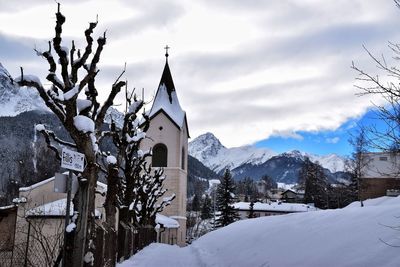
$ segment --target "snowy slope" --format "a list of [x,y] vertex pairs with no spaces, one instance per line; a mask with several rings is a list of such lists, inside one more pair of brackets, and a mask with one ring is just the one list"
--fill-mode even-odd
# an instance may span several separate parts
[[[264,163],[272,157],[279,155],[272,150],[265,148],[259,148],[250,145],[232,148],[227,148],[221,144],[221,142],[211,133],[207,133],[202,135],[201,135],[189,143],[189,154],[199,160],[206,166],[218,173],[225,168],[233,169],[245,164],[259,165]],[[312,162],[318,161],[324,168],[329,169],[332,173],[344,170],[344,159],[336,154],[331,154],[320,156],[306,153],[295,150],[281,154],[290,157],[303,159],[308,156]]]
[[37,89],[31,88],[19,88],[16,84],[11,82],[10,76],[7,70],[0,64],[0,103],[1,107],[0,112],[0,116],[15,116],[23,112],[34,110],[39,110],[48,111],[48,109],[36,90]]
[[161,244],[153,244],[118,266],[122,267],[135,266],[203,266],[257,266],[292,267],[305,266],[312,267],[317,266],[332,267],[336,266],[347,267],[392,267],[399,266],[400,260],[399,248],[395,247],[400,245],[399,232],[387,226],[398,226],[400,222],[398,218],[400,205],[400,198],[391,198],[386,197],[364,202],[365,207],[361,208],[357,202],[343,209],[274,216],[243,220],[207,234],[196,241],[192,245],[182,248]]

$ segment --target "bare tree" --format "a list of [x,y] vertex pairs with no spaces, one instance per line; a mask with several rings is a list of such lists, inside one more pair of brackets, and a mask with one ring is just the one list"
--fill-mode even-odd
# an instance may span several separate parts
[[[87,165],[83,173],[77,174],[79,182],[79,188],[74,198],[74,207],[76,214],[76,230],[72,232],[73,248],[65,252],[65,266],[82,266],[83,258],[86,264],[91,264],[93,260],[93,254],[94,248],[91,244],[95,234],[94,227],[94,204],[96,184],[99,170],[98,159],[99,152],[98,147],[98,140],[101,135],[100,127],[102,126],[107,111],[113,104],[114,99],[124,85],[125,81],[119,81],[120,76],[112,86],[106,101],[102,105],[97,101],[98,93],[95,82],[96,77],[99,72],[97,68],[102,51],[106,43],[106,37],[105,33],[97,39],[97,46],[94,50],[92,34],[98,22],[89,23],[89,27],[85,31],[86,45],[83,53],[75,47],[73,40],[70,51],[62,45],[62,27],[66,20],[60,11],[59,3],[56,15],[55,37],[49,42],[48,50],[43,52],[36,49],[37,55],[44,57],[49,65],[49,72],[46,78],[51,84],[51,88],[45,88],[37,76],[25,75],[21,67],[21,76],[16,79],[20,86],[26,86],[35,88],[47,106],[60,120],[72,139],[72,143],[60,139],[50,132],[43,128],[39,130],[46,136],[49,147],[55,152],[57,160],[61,159],[58,147],[53,143],[76,150],[85,155]],[[78,98],[84,91],[85,99]],[[60,79],[57,73],[57,67],[59,67]],[[54,59],[54,52],[58,60]],[[83,72],[83,77],[79,76]]]
[[[376,110],[376,119],[380,121],[384,127],[378,127],[374,125],[364,127],[365,135],[365,139],[369,146],[375,149],[386,151],[399,151],[400,147],[400,87],[399,83],[400,77],[400,70],[398,67],[388,65],[387,61],[383,55],[381,58],[376,57],[368,50],[364,46],[364,48],[372,60],[376,65],[378,72],[383,73],[383,75],[375,74],[371,74],[352,63],[352,67],[358,74],[356,88],[360,89],[359,96],[368,95],[376,95],[380,97],[384,100],[384,104],[375,104]],[[389,47],[393,54],[393,60],[400,60],[400,45],[398,44],[389,43]]]

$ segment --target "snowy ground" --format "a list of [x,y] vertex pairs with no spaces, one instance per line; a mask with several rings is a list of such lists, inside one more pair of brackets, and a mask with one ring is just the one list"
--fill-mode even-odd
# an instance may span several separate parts
[[119,265],[119,267],[138,266],[199,266],[203,267],[208,266],[290,266],[303,267],[322,266],[327,267],[334,266],[369,267],[400,266],[400,247],[392,247],[400,245],[400,232],[388,226],[400,226],[400,198],[383,197],[365,202],[365,207],[361,208],[358,203],[354,203],[343,209],[322,211],[257,218],[240,221],[223,228],[207,234],[196,241],[192,245],[182,248],[161,244],[153,244],[147,247],[129,260]]

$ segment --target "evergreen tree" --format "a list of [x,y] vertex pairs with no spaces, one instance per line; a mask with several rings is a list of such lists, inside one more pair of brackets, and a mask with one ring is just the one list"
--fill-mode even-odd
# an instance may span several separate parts
[[191,206],[191,210],[194,211],[200,211],[200,202],[199,198],[197,194],[195,194],[192,200]]
[[329,208],[329,195],[328,188],[329,186],[326,174],[324,172],[323,168],[317,163],[311,162],[309,158],[306,158],[300,171],[300,182],[305,191],[304,199],[305,203],[314,203],[316,207],[321,208]]
[[216,202],[217,208],[220,214],[219,215],[215,222],[215,227],[222,227],[228,225],[233,222],[239,219],[239,215],[232,205],[235,201],[235,197],[234,193],[235,189],[235,185],[230,172],[227,168],[221,180],[221,183],[218,185],[217,192]]
[[208,219],[212,217],[212,205],[211,198],[206,194],[203,200],[201,210],[201,219],[203,220]]
[[263,180],[265,182],[265,186],[267,190],[274,189],[278,188],[278,186],[277,182],[273,180],[274,179],[269,176],[270,175],[265,175],[260,179]]
[[250,206],[248,217],[249,218],[255,218],[254,209],[254,201],[251,201],[249,206]]

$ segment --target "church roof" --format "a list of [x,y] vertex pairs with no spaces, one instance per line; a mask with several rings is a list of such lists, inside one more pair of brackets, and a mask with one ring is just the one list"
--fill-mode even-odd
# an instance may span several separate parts
[[179,128],[182,128],[186,119],[185,111],[181,108],[176,92],[172,77],[168,63],[168,61],[166,61],[162,76],[160,81],[156,95],[151,109],[149,115],[150,119],[157,115],[159,113],[163,111]]

